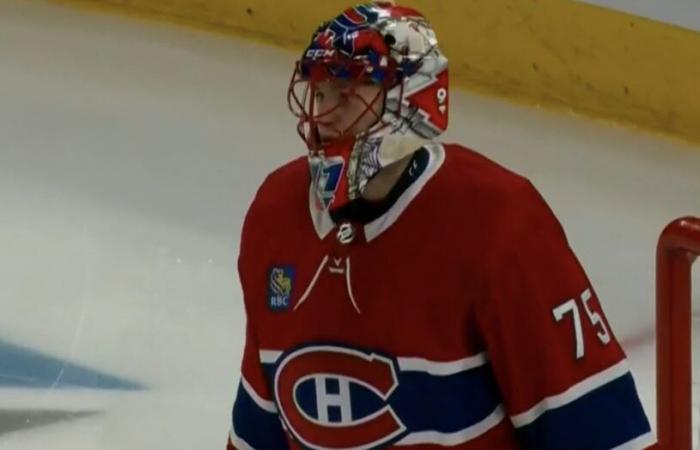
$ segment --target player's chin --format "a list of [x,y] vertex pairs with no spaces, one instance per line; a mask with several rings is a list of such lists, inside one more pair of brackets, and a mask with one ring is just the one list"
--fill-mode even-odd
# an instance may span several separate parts
[[336,129],[322,126],[318,126],[318,135],[320,139],[321,143],[326,144],[336,141],[342,136]]

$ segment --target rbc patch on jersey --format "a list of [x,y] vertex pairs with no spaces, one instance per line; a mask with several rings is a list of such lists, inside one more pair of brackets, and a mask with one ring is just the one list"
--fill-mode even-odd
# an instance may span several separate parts
[[268,280],[268,307],[273,311],[287,311],[291,303],[291,296],[295,275],[295,269],[291,266],[275,266],[270,269]]

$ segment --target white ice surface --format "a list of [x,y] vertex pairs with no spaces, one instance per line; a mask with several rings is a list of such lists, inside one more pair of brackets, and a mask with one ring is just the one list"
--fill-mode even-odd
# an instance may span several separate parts
[[[235,264],[242,217],[265,173],[305,151],[286,106],[286,91],[294,54],[257,44],[178,27],[70,9],[33,1],[5,0],[0,3],[0,313],[0,339],[149,385],[146,393],[118,394],[57,393],[0,388],[0,408],[101,408],[105,413],[91,418],[0,436],[0,449],[42,449],[50,441],[52,450],[222,448],[227,435],[242,348],[244,317]],[[700,213],[700,148],[571,115],[513,105],[501,100],[454,92],[451,107],[451,130],[445,139],[468,145],[532,179],[555,210],[599,293],[614,330],[627,349],[649,417],[654,419],[653,326],[654,249],[660,229],[673,217]]]

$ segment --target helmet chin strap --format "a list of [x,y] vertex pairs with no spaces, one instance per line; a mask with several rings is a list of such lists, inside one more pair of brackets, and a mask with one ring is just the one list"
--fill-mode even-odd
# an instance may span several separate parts
[[430,141],[413,135],[396,134],[371,136],[371,134],[357,137],[353,139],[327,145],[319,152],[312,152],[309,156],[312,178],[312,189],[315,194],[317,209],[332,211],[339,209],[361,196],[370,180],[376,176],[382,169],[412,154]]

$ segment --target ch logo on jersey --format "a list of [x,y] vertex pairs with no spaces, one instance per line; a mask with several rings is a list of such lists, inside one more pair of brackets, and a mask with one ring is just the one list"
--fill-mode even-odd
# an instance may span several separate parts
[[269,308],[274,311],[284,311],[289,308],[291,301],[291,296],[295,271],[293,267],[289,266],[271,267],[269,274],[268,303]]
[[312,158],[310,166],[312,179],[313,190],[315,193],[316,199],[319,204],[320,209],[327,209],[333,201],[341,181],[341,177],[345,163],[342,157],[325,157],[323,158]]
[[388,399],[398,386],[397,372],[392,360],[380,355],[343,347],[331,346],[310,346],[293,351],[280,359],[275,374],[274,389],[281,416],[289,431],[305,448],[314,449],[369,449],[387,445],[397,440],[406,433],[406,427],[389,405]]

